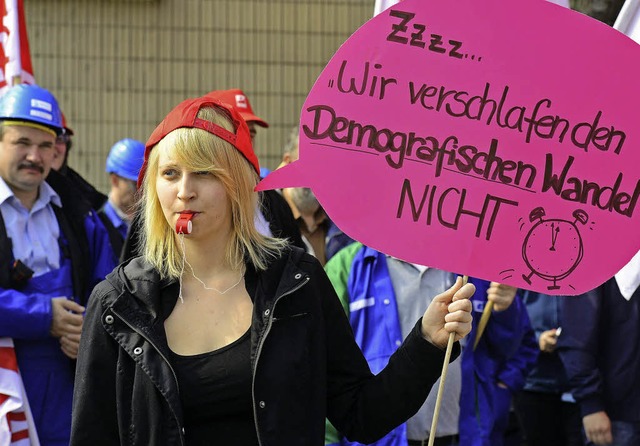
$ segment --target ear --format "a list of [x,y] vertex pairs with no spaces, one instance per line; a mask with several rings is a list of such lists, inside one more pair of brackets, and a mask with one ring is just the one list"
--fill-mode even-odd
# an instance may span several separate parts
[[113,173],[109,173],[111,187],[116,187],[119,185],[120,179],[117,175]]

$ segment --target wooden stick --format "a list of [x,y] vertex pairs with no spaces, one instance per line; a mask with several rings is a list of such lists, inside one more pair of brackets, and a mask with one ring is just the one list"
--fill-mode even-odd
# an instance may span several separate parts
[[493,309],[493,301],[488,301],[485,306],[480,320],[478,325],[478,329],[477,329],[473,347],[474,351],[475,350],[485,329]]
[[[436,431],[443,394],[450,359],[455,338],[455,332],[450,333],[446,349],[444,361],[434,409],[434,413],[430,430],[428,446],[433,446],[436,436]],[[463,287],[468,282],[468,276],[463,276],[462,283]]]

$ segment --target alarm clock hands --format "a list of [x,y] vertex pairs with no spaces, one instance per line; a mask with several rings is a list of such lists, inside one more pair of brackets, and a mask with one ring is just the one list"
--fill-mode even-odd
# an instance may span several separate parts
[[560,227],[556,226],[555,222],[552,222],[551,227],[551,245],[550,249],[551,251],[555,251],[555,245],[557,238],[559,230],[560,232]]

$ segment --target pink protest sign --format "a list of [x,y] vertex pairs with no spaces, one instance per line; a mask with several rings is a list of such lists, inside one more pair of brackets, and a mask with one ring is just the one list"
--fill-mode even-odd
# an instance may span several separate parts
[[640,103],[640,46],[622,34],[590,18],[542,0],[456,0],[444,2],[406,0],[368,21],[340,48],[322,72],[304,104],[301,115],[300,160],[271,174],[258,188],[311,186],[332,219],[347,234],[371,247],[405,260],[551,294],[576,294],[592,289],[614,275],[640,248],[638,197],[640,193],[640,128],[636,105]]

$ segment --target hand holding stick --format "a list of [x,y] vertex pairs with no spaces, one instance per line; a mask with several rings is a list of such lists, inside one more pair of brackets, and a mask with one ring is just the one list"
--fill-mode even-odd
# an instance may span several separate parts
[[[450,332],[446,348],[444,361],[435,404],[434,413],[430,430],[428,446],[433,446],[436,436],[436,431],[445,383],[450,359],[452,352],[453,345],[455,341],[456,333],[454,332]],[[468,277],[464,275],[461,286],[463,286],[468,282]]]

